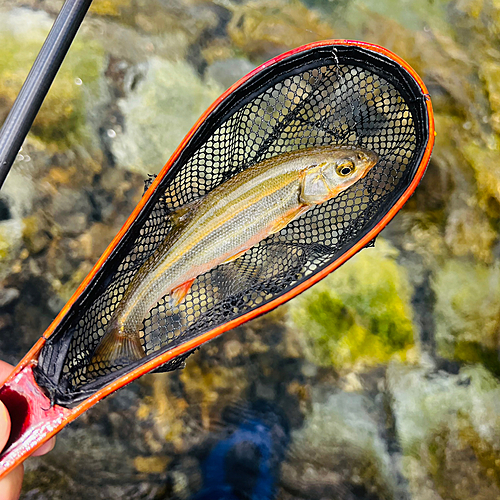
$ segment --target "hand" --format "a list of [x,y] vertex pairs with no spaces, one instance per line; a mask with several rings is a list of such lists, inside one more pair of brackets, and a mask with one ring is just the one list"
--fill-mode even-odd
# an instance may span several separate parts
[[[7,476],[0,480],[0,500],[18,500],[21,490],[24,471],[22,463],[7,475]],[[11,422],[10,417],[6,408],[2,402],[0,402],[0,450],[2,450],[7,442],[10,434]],[[12,371],[13,367],[6,362],[0,361],[0,384],[4,381]],[[33,456],[43,455],[51,450],[54,446],[55,442],[55,438],[53,438],[33,453]]]

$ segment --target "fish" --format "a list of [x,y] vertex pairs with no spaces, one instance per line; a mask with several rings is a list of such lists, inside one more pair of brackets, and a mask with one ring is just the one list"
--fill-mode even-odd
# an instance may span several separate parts
[[197,277],[220,265],[233,261],[264,239],[278,232],[313,207],[334,198],[365,176],[378,160],[378,154],[363,148],[326,145],[301,149],[273,156],[249,167],[224,182],[204,196],[182,206],[168,215],[172,228],[157,249],[141,266],[124,292],[105,329],[105,334],[93,353],[90,365],[104,367],[122,365],[141,359],[146,355],[140,338],[143,322],[150,310],[164,297],[168,296],[169,306],[173,309],[181,304]]

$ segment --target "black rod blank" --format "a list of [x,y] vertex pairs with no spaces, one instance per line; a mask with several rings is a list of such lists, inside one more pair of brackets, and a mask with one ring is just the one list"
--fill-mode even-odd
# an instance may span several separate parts
[[93,0],[66,0],[31,69],[22,88],[21,89],[11,110],[0,131],[0,189],[3,184],[7,175],[49,89],[72,42]]

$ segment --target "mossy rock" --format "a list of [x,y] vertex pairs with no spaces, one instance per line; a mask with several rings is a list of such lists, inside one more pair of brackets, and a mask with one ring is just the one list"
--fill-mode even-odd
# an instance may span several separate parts
[[[91,98],[103,68],[104,54],[103,48],[95,41],[79,35],[75,39],[33,124],[31,132],[46,143],[65,148],[83,142],[90,135],[86,123],[86,99]],[[0,52],[0,122],[5,118],[16,97],[41,46],[53,21],[44,12],[34,12],[27,9],[18,9],[9,13],[0,15],[0,44],[3,48]],[[20,22],[27,27],[21,31],[14,28]]]
[[184,62],[170,62],[154,57],[149,60],[144,77],[137,86],[136,90],[126,99],[121,100],[119,105],[125,118],[125,129],[114,138],[111,147],[119,166],[131,171],[137,172],[145,176],[150,173],[158,173],[170,156],[199,117],[220,94],[222,89],[213,81],[202,81],[190,65]]
[[89,8],[89,12],[96,15],[110,17],[119,17],[123,9],[130,7],[132,0],[94,0]]
[[500,374],[500,362],[497,355],[498,343],[498,332],[500,328],[500,269],[497,264],[490,266],[482,264],[475,264],[460,260],[450,260],[437,274],[433,283],[433,288],[436,295],[435,315],[436,323],[436,337],[438,352],[441,356],[459,361],[472,363],[481,362],[496,374]]
[[396,261],[397,251],[386,241],[378,240],[375,248],[363,251],[327,278],[294,300],[289,307],[292,324],[303,332],[307,347],[306,352],[310,360],[320,365],[346,369],[357,364],[368,366],[387,362],[395,353],[404,359],[407,352],[413,345],[413,327],[410,303],[411,297],[411,289],[405,271]]
[[259,58],[272,56],[289,49],[317,40],[333,38],[333,30],[314,10],[310,10],[298,0],[294,0],[287,2],[282,2],[278,0],[255,0],[245,3],[234,3],[232,8],[234,12],[227,29],[231,42],[251,58]]
[[487,498],[498,498],[500,490],[500,409],[498,405],[500,386],[497,380],[480,365],[472,366],[461,370],[458,375],[436,373],[430,368],[404,366],[393,362],[387,372],[387,383],[391,393],[397,431],[403,454],[403,471],[409,482],[413,500],[422,500],[432,498],[452,498],[456,500],[481,500]]
[[373,405],[369,399],[359,394],[340,392],[327,397],[325,401],[318,397],[312,404],[312,411],[306,417],[303,428],[293,432],[288,459],[283,470],[285,484],[289,484],[293,490],[302,493],[299,498],[338,498],[330,495],[335,491],[354,488],[359,492],[361,498],[382,499],[387,500],[395,498],[395,475],[386,446],[380,435]]

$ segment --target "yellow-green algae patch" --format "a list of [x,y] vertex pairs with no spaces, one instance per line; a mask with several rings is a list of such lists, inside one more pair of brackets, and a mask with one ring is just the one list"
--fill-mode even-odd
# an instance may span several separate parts
[[103,16],[116,17],[120,16],[121,12],[123,8],[130,7],[131,3],[131,0],[94,0],[89,8],[89,12],[98,15]]
[[[68,147],[75,144],[80,144],[89,134],[86,122],[86,113],[85,100],[92,97],[92,92],[101,74],[104,61],[104,52],[102,47],[92,39],[85,39],[81,36],[76,37],[33,124],[31,132],[45,142],[60,147]],[[11,13],[0,15],[0,84],[0,123],[6,117],[50,28],[51,20],[44,12],[33,12],[26,9],[19,9]],[[25,30],[14,29],[20,21],[29,24]]]
[[298,327],[303,334],[307,345],[306,354],[312,361],[320,365],[341,368],[351,368],[355,365],[369,366],[386,362],[395,354],[405,360],[407,352],[413,345],[413,329],[410,303],[411,297],[411,290],[405,270],[396,262],[397,252],[388,242],[379,239],[375,248],[363,251],[323,281],[294,300],[290,305],[290,316],[293,324]]

